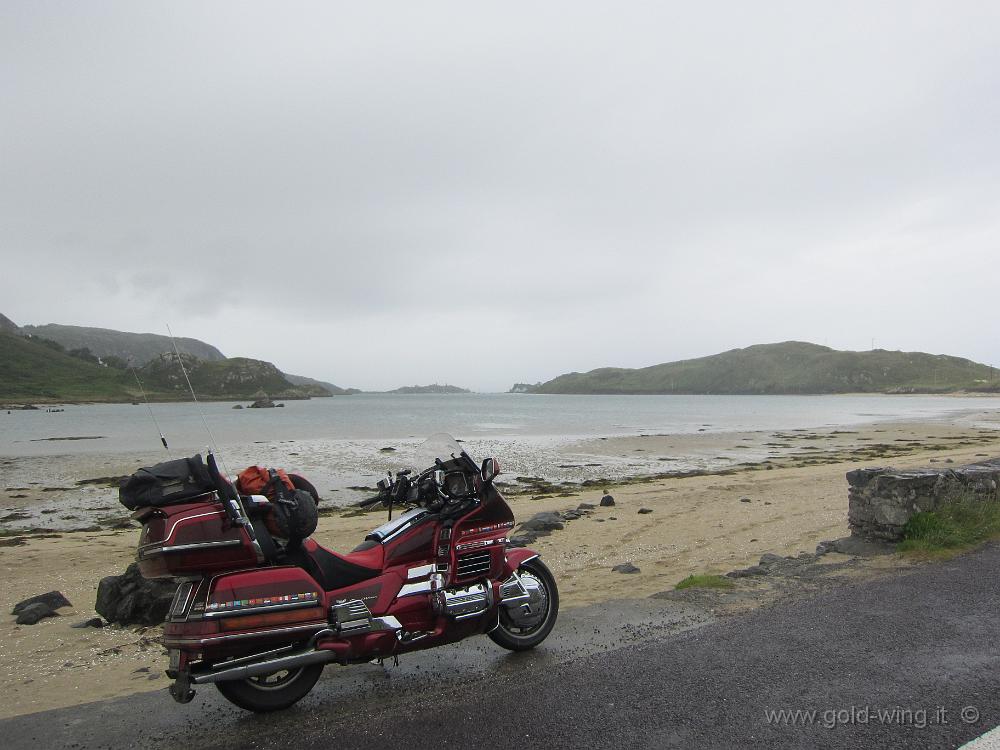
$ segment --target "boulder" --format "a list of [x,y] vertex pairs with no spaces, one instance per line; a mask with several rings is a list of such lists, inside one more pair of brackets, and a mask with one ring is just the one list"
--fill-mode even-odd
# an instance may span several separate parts
[[577,506],[577,510],[582,511],[595,509],[597,506],[591,503],[587,503],[583,502],[585,503],[581,503]]
[[520,530],[527,531],[548,533],[552,531],[564,529],[563,520],[558,513],[552,512],[541,512],[535,514],[532,518],[521,524]]
[[104,621],[99,617],[93,617],[71,625],[72,628],[77,629],[81,629],[93,627],[94,628],[100,628],[104,627]]
[[250,404],[248,408],[275,408],[276,404],[268,397],[264,397],[256,400],[251,404]]
[[653,512],[653,510],[648,508],[643,507],[638,510],[638,514],[649,514]]
[[52,591],[29,598],[20,602],[14,606],[11,614],[17,615],[32,605],[39,603],[43,603],[53,611],[62,607],[73,607],[70,602],[60,591]]
[[601,499],[599,503],[601,507],[610,507],[615,505],[615,501],[613,497],[609,494],[605,494]]
[[612,572],[627,574],[639,573],[641,569],[630,562],[628,562],[617,565],[612,568]]
[[136,624],[149,625],[157,625],[163,622],[168,612],[177,584],[170,580],[148,580],[143,578],[136,563],[132,563],[122,575],[105,577],[99,582],[95,610],[109,622],[124,625]]
[[21,625],[34,625],[42,619],[48,617],[58,616],[57,612],[47,604],[43,602],[37,602],[27,606],[21,610],[16,619],[16,624]]

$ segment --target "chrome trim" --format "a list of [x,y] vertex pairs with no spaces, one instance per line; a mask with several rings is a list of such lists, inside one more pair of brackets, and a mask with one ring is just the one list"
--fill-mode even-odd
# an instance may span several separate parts
[[414,508],[402,514],[397,518],[382,525],[371,531],[366,538],[373,539],[382,543],[386,543],[402,533],[404,531],[416,524],[416,522],[425,516],[430,515],[430,512],[422,508]]
[[435,589],[433,588],[431,580],[406,584],[402,586],[397,594],[396,599],[430,592]]
[[461,588],[446,590],[442,591],[443,597],[444,613],[458,620],[480,615],[488,609],[490,604],[490,591],[486,584],[480,583]]
[[222,670],[218,672],[192,675],[191,682],[197,684],[214,683],[240,679],[269,674],[282,670],[327,663],[336,660],[337,654],[332,651],[320,651],[311,650],[300,653],[252,663]]
[[407,574],[407,580],[413,580],[425,577],[435,571],[435,564],[428,564],[426,565],[420,566],[408,569]]
[[294,650],[294,645],[287,645],[271,650],[217,663],[210,666],[211,670],[218,670],[256,661],[261,659]]
[[465,553],[457,558],[455,572],[456,578],[463,578],[481,575],[487,573],[490,569],[492,565],[492,554],[488,551],[482,552],[473,552]]
[[[185,615],[192,600],[192,596],[196,588],[195,581],[188,580],[179,584],[174,595],[169,612],[169,620],[183,620]],[[182,590],[184,593],[182,598]]]
[[198,518],[216,515],[226,515],[224,510],[214,511],[189,516],[179,519],[173,523],[168,532],[164,537],[163,541],[167,542],[171,539],[178,524]]
[[249,638],[260,637],[305,631],[319,632],[327,628],[329,623],[322,621],[314,621],[314,622],[297,626],[249,632],[199,638],[185,638],[173,639],[168,635],[164,636],[164,644],[169,648],[180,648],[192,646],[203,646],[215,643]]
[[500,587],[500,600],[502,604],[509,604],[530,599],[529,593],[515,570],[510,578],[503,582]]
[[141,548],[137,551],[140,557],[150,556],[156,554],[162,554],[187,551],[210,548],[215,548],[237,546],[242,545],[242,541],[238,539],[232,540],[223,540],[210,542],[194,543],[179,545],[163,545],[159,547],[151,549],[147,548]]
[[263,613],[278,610],[288,610],[311,607],[318,607],[322,606],[320,598],[309,601],[291,602],[285,602],[276,604],[242,608],[229,610],[207,610],[203,613],[205,618],[227,617]]

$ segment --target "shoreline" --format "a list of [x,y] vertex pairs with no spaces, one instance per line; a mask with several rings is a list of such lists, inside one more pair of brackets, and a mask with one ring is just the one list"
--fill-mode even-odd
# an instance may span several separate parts
[[[600,507],[531,544],[556,574],[563,606],[569,608],[624,598],[643,598],[668,590],[690,574],[720,573],[754,564],[762,554],[794,555],[814,550],[819,542],[848,535],[846,471],[864,466],[892,464],[898,468],[951,463],[962,464],[1000,455],[1000,430],[938,422],[874,423],[858,428],[754,433],[713,433],[596,439],[597,446],[574,444],[576,456],[594,448],[626,459],[632,454],[685,449],[717,456],[724,450],[766,453],[760,460],[719,471],[595,483],[588,486],[554,485],[548,493],[532,487],[507,495],[519,524],[538,512],[570,510],[582,502],[596,505],[606,488],[615,497],[615,507]],[[0,546],[0,560],[6,583],[0,602],[9,611],[17,601],[46,591],[61,590],[75,606],[33,626],[15,626],[9,614],[0,625],[0,655],[7,669],[10,688],[0,718],[165,687],[164,658],[157,640],[160,628],[71,629],[71,625],[92,616],[97,584],[102,576],[120,574],[134,558],[138,528],[123,529],[25,534],[16,546]],[[336,550],[350,549],[383,519],[381,512],[357,513],[322,508],[316,540]],[[124,516],[112,489],[97,489],[102,504]],[[612,566],[631,561],[640,572],[626,575],[611,571]]]
[[[273,400],[301,401],[315,399],[337,398],[342,396],[369,395],[381,396],[390,395],[452,395],[467,396],[471,395],[556,396],[664,397],[719,396],[748,397],[772,396],[808,398],[822,396],[840,397],[883,396],[927,396],[985,398],[1000,398],[1000,387],[989,390],[977,390],[847,391],[825,392],[723,393],[680,392],[658,393],[531,393],[507,391],[470,391],[459,393],[397,393],[393,391],[365,391],[327,395],[285,396],[281,395],[269,396]],[[18,398],[0,400],[0,411],[32,410],[31,406],[38,404],[46,407],[114,404],[125,405],[190,403],[194,403],[186,396],[177,398],[152,397],[142,401],[132,400],[80,399],[50,399],[42,397],[26,400]],[[205,396],[199,395],[198,403],[238,403],[255,400],[255,396]]]

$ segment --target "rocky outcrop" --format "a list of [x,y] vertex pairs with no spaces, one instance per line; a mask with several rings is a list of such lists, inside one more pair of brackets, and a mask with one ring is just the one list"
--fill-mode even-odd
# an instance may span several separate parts
[[890,468],[866,468],[847,472],[849,487],[849,506],[848,519],[853,536],[894,542],[902,539],[904,526],[915,513],[932,511],[944,504],[965,498],[997,499],[1000,485],[1000,458],[980,463],[946,469],[927,468],[903,471]]
[[170,580],[147,580],[140,574],[137,563],[132,563],[123,575],[105,577],[99,582],[95,610],[109,622],[124,625],[138,624],[147,625],[157,625],[163,622],[168,612],[177,584]]

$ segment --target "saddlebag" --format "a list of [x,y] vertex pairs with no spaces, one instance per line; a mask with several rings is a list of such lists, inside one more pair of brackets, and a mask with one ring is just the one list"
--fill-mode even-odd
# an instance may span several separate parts
[[121,483],[119,490],[119,499],[122,505],[131,510],[143,507],[159,507],[184,502],[214,490],[214,484],[200,454],[193,457],[163,462],[150,467],[141,468]]

